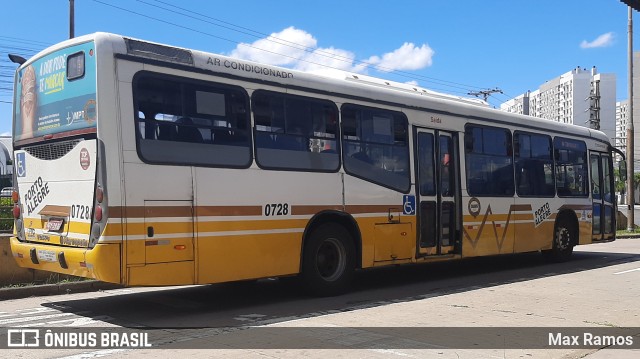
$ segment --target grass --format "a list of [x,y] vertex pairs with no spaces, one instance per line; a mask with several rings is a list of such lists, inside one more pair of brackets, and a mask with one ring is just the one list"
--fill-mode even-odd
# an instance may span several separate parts
[[637,227],[636,225],[636,228],[634,230],[630,231],[626,229],[622,230],[617,230],[616,232],[616,236],[636,235],[640,235],[640,227]]
[[65,275],[56,273],[52,273],[45,280],[41,280],[32,282],[22,283],[14,283],[5,285],[0,287],[0,289],[5,288],[18,288],[35,286],[39,285],[60,284],[80,282],[84,281],[89,280],[88,278],[72,276]]

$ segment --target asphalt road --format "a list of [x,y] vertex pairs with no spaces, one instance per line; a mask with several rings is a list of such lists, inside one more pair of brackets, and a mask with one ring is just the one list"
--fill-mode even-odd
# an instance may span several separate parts
[[[9,349],[0,351],[0,357],[42,358],[147,357],[215,357],[296,358],[302,356],[314,358],[391,358],[395,357],[474,358],[625,358],[640,357],[640,350],[616,350],[601,346],[597,348],[564,348],[557,349],[522,347],[486,345],[498,336],[509,337],[504,328],[543,327],[554,333],[559,328],[579,327],[586,331],[624,327],[640,328],[640,239],[624,239],[611,243],[578,247],[571,262],[547,264],[537,253],[416,266],[388,268],[359,273],[351,293],[332,298],[312,298],[299,291],[294,281],[276,280],[204,286],[157,288],[130,288],[44,297],[34,297],[0,302],[0,326],[14,328],[21,326],[42,329],[57,327],[108,331],[112,328],[158,328],[152,344],[162,349]],[[438,333],[460,336],[448,345],[441,345],[428,337]],[[470,332],[450,330],[446,327],[481,327]],[[461,338],[460,333],[477,338]]]

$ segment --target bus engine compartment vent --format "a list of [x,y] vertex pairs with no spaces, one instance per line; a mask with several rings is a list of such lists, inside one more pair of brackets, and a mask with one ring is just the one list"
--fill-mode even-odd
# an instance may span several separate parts
[[42,160],[54,160],[62,157],[72,150],[76,145],[82,141],[81,139],[74,139],[74,140],[30,146],[22,148],[24,150],[32,156]]
[[183,49],[172,47],[136,40],[125,38],[126,45],[128,54],[158,60],[174,62],[184,64],[193,65],[194,63],[191,52]]

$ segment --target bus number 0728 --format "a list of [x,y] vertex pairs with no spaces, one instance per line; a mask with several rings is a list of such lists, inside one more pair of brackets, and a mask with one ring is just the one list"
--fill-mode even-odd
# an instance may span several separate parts
[[90,207],[85,205],[72,205],[71,208],[71,218],[88,219],[86,220],[90,219]]
[[264,215],[267,216],[279,216],[288,215],[289,213],[289,204],[287,203],[277,203],[273,204],[266,204],[264,207]]

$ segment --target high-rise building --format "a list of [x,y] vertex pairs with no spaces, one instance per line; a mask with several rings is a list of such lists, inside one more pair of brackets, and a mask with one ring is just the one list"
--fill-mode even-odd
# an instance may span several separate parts
[[500,105],[500,109],[510,112],[530,115],[559,122],[594,128],[598,126],[600,130],[604,132],[613,140],[616,136],[616,79],[615,74],[598,74],[595,67],[588,69],[578,67],[570,71],[546,82],[537,89],[518,96]]
[[624,153],[626,153],[627,122],[629,117],[629,100],[623,100],[625,101],[616,102],[616,134],[613,142],[614,146],[620,150]]

